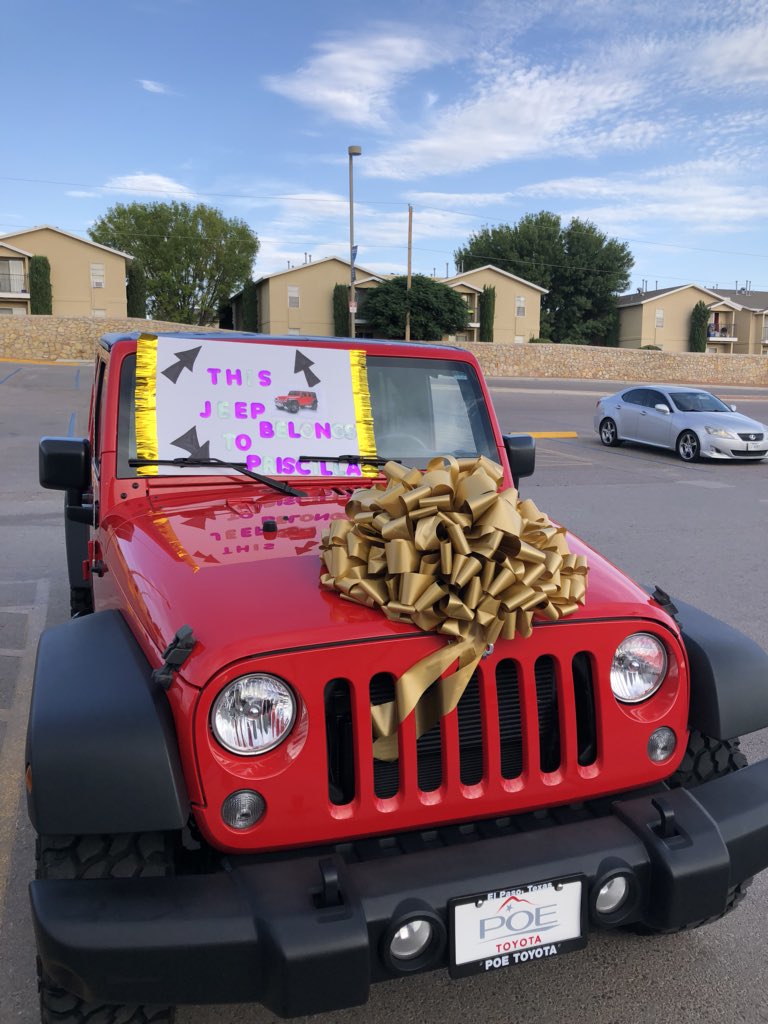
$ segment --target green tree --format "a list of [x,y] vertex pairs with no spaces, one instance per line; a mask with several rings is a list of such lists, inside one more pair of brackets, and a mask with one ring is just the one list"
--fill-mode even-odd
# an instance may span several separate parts
[[691,312],[690,318],[689,335],[689,350],[692,352],[705,352],[707,340],[707,328],[709,320],[709,309],[704,301],[702,300],[696,303]]
[[485,285],[478,299],[479,311],[479,340],[482,342],[493,342],[493,334],[495,311],[495,305],[496,291],[494,286]]
[[242,292],[242,329],[247,332],[259,333],[258,291],[257,283],[252,281],[248,281],[245,285]]
[[44,256],[31,256],[29,267],[30,311],[32,315],[52,315],[52,289],[50,275],[50,264],[48,258]]
[[634,261],[627,245],[609,238],[592,223],[575,218],[564,228],[558,215],[544,211],[524,216],[517,224],[483,228],[471,236],[466,245],[455,252],[456,263],[464,271],[491,263],[506,271],[547,289],[547,294],[542,295],[540,335],[556,342],[605,344],[610,338],[616,307],[616,296],[626,289]]
[[147,306],[147,292],[146,277],[141,263],[134,259],[128,263],[126,287],[127,307],[127,317],[145,318]]
[[348,337],[350,330],[349,298],[350,290],[349,285],[341,284],[338,283],[334,286],[332,299],[333,307],[334,336],[338,337]]
[[250,280],[253,264],[259,248],[258,238],[245,222],[236,218],[227,218],[217,209],[198,203],[146,203],[116,204],[88,230],[93,241],[130,253],[142,263],[147,283],[147,311],[152,318],[201,325],[213,322],[221,305]]
[[405,333],[406,311],[410,307],[410,332],[412,338],[422,340],[438,340],[446,334],[453,334],[466,328],[468,320],[468,308],[459,294],[448,286],[426,276],[417,274],[412,276],[411,289],[407,292],[407,276],[396,277],[367,292],[362,315],[372,328],[376,335],[387,338],[403,338]]

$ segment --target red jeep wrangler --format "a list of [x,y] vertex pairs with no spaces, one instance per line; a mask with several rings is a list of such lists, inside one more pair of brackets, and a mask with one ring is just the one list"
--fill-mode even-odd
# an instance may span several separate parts
[[312,391],[307,391],[291,390],[285,395],[280,395],[275,398],[275,407],[281,410],[285,410],[291,413],[295,413],[301,409],[308,409],[312,411],[316,410],[318,405],[317,394]]
[[[466,526],[491,507],[513,520],[516,481],[534,471],[532,438],[501,435],[477,362],[460,349],[382,342],[210,335],[111,335],[98,348],[88,439],[43,438],[40,449],[40,484],[66,491],[66,533],[74,618],[45,632],[39,645],[26,760],[29,813],[37,834],[37,875],[31,886],[44,1022],[80,1022],[111,1006],[122,1022],[169,1021],[176,1003],[260,1002],[284,1017],[364,1004],[372,982],[443,967],[456,977],[553,957],[584,945],[590,929],[626,927],[666,934],[720,917],[736,905],[751,877],[768,866],[768,761],[747,766],[736,736],[768,726],[768,658],[749,638],[657,589],[649,594],[569,533],[571,566],[589,565],[585,592],[558,617],[543,614],[549,598],[525,598],[532,620],[512,630],[494,616],[516,614],[491,578],[526,546],[508,525],[480,534]],[[439,661],[481,618],[496,641],[480,647],[451,706],[447,661],[429,689],[437,714],[404,713],[380,727],[419,667]],[[298,423],[275,415],[274,392],[311,363],[314,393],[334,418]],[[391,587],[396,562],[405,581],[443,594],[430,611]],[[471,467],[486,483],[465,486],[452,519],[449,476]],[[543,594],[553,595],[553,564],[533,552],[535,571]],[[364,554],[349,517],[368,539],[380,529],[387,552]],[[446,590],[463,573],[475,575],[458,598]],[[434,609],[450,608],[456,638],[437,617]],[[533,512],[536,530],[563,535]]]

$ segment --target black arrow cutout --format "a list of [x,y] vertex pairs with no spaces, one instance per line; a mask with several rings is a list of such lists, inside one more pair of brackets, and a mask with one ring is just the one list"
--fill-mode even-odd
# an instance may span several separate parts
[[175,384],[184,368],[186,368],[192,371],[195,361],[200,351],[202,346],[181,352],[174,353],[178,361],[160,372]]
[[307,386],[312,387],[321,382],[320,380],[310,369],[315,363],[298,350],[296,350],[295,357],[294,373],[298,373],[303,372],[305,375]]
[[171,445],[186,450],[192,458],[202,459],[206,459],[210,458],[209,449],[210,442],[208,441],[201,445],[197,435],[197,428],[193,427],[171,443]]

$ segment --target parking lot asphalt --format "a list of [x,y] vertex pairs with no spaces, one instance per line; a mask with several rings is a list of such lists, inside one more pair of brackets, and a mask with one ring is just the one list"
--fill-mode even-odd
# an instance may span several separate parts
[[[765,612],[766,522],[768,515],[768,464],[683,464],[672,454],[630,446],[602,448],[591,426],[595,398],[617,389],[611,382],[507,380],[491,382],[493,399],[504,431],[575,432],[576,438],[539,438],[536,473],[520,487],[543,509],[640,581],[651,582],[736,626],[768,649],[768,617]],[[720,1024],[724,1019],[763,1024],[768,1020],[765,980],[768,969],[768,878],[758,877],[744,906],[718,923],[686,934],[650,939],[624,933],[593,933],[585,952],[453,983],[443,971],[374,987],[368,1005],[312,1020],[340,1024],[381,1024],[405,1019],[427,1024],[462,1024],[467,1017],[497,1021],[517,1019],[536,1024],[575,1020],[601,1024],[653,1024],[672,1019],[677,1024]],[[68,613],[61,494],[40,490],[37,481],[37,441],[42,434],[80,435],[85,429],[89,391],[89,367],[0,363],[0,435],[4,439],[0,478],[0,954],[0,1024],[38,1024],[33,945],[25,889],[34,872],[34,836],[26,818],[23,794],[23,742],[37,637],[45,626],[64,621]],[[276,1018],[255,1006],[180,1007],[176,1024],[266,1024]],[[752,416],[768,420],[768,391],[758,389],[710,389],[748,407]],[[759,731],[746,737],[744,747],[751,759],[768,757],[768,734]]]

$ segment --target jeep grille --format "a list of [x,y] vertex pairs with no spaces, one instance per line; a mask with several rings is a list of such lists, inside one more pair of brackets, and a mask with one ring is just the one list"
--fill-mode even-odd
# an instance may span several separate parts
[[[373,760],[372,796],[385,800],[416,786],[421,792],[435,794],[455,774],[464,788],[496,779],[513,780],[521,778],[526,768],[525,749],[532,749],[536,772],[549,775],[562,769],[562,722],[574,729],[578,767],[594,764],[598,754],[591,658],[581,651],[568,661],[553,655],[541,655],[528,667],[511,658],[487,659],[471,679],[454,714],[403,749],[397,761]],[[326,730],[330,801],[337,806],[350,803],[358,793],[361,781],[356,778],[353,719],[353,690],[350,681],[338,679],[328,683],[325,690]],[[394,675],[379,671],[368,682],[369,700],[376,705],[394,699]],[[400,744],[407,743],[401,730]]]

